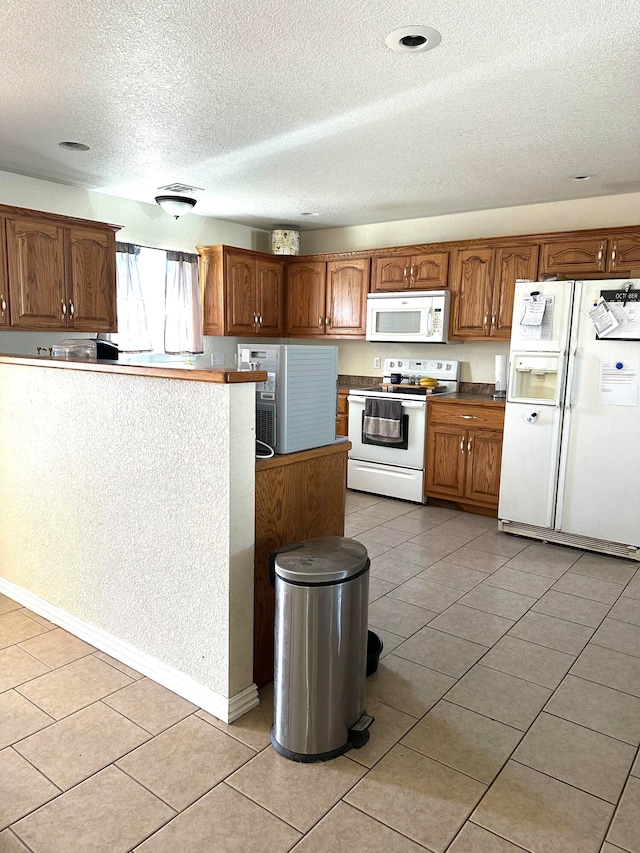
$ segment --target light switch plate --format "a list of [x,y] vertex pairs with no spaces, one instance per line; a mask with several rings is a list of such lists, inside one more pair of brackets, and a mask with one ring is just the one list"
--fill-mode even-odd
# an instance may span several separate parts
[[379,357],[374,357],[374,369],[380,369],[381,367],[381,358]]

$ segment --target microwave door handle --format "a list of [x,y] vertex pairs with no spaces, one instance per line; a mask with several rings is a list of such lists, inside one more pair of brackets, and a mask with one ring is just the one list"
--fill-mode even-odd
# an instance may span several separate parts
[[433,311],[431,306],[427,312],[427,337],[431,337],[433,334]]

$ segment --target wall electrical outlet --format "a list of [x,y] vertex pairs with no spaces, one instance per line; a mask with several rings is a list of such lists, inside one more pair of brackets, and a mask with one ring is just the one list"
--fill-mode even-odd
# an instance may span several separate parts
[[374,357],[374,369],[380,369],[381,367],[381,358],[379,357]]
[[212,366],[221,366],[225,364],[225,357],[223,353],[215,352],[211,354],[211,362]]

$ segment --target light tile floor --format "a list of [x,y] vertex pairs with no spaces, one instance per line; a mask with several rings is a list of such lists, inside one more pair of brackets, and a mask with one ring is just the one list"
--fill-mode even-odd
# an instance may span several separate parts
[[349,492],[345,535],[361,540],[372,556],[370,622],[385,644],[378,672],[368,679],[368,710],[376,717],[367,746],[324,764],[302,765],[280,758],[269,744],[273,693],[263,689],[261,706],[229,726],[7,598],[0,595],[0,853],[117,853],[134,850],[146,853],[253,853],[324,853],[328,850],[379,853],[640,853],[640,577],[633,562],[499,534],[493,519]]

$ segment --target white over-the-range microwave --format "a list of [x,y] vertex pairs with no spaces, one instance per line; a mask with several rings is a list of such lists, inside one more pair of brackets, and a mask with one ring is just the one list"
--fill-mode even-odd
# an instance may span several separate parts
[[396,293],[374,293],[367,296],[366,340],[373,341],[439,343],[448,343],[450,299],[450,290],[422,291]]

